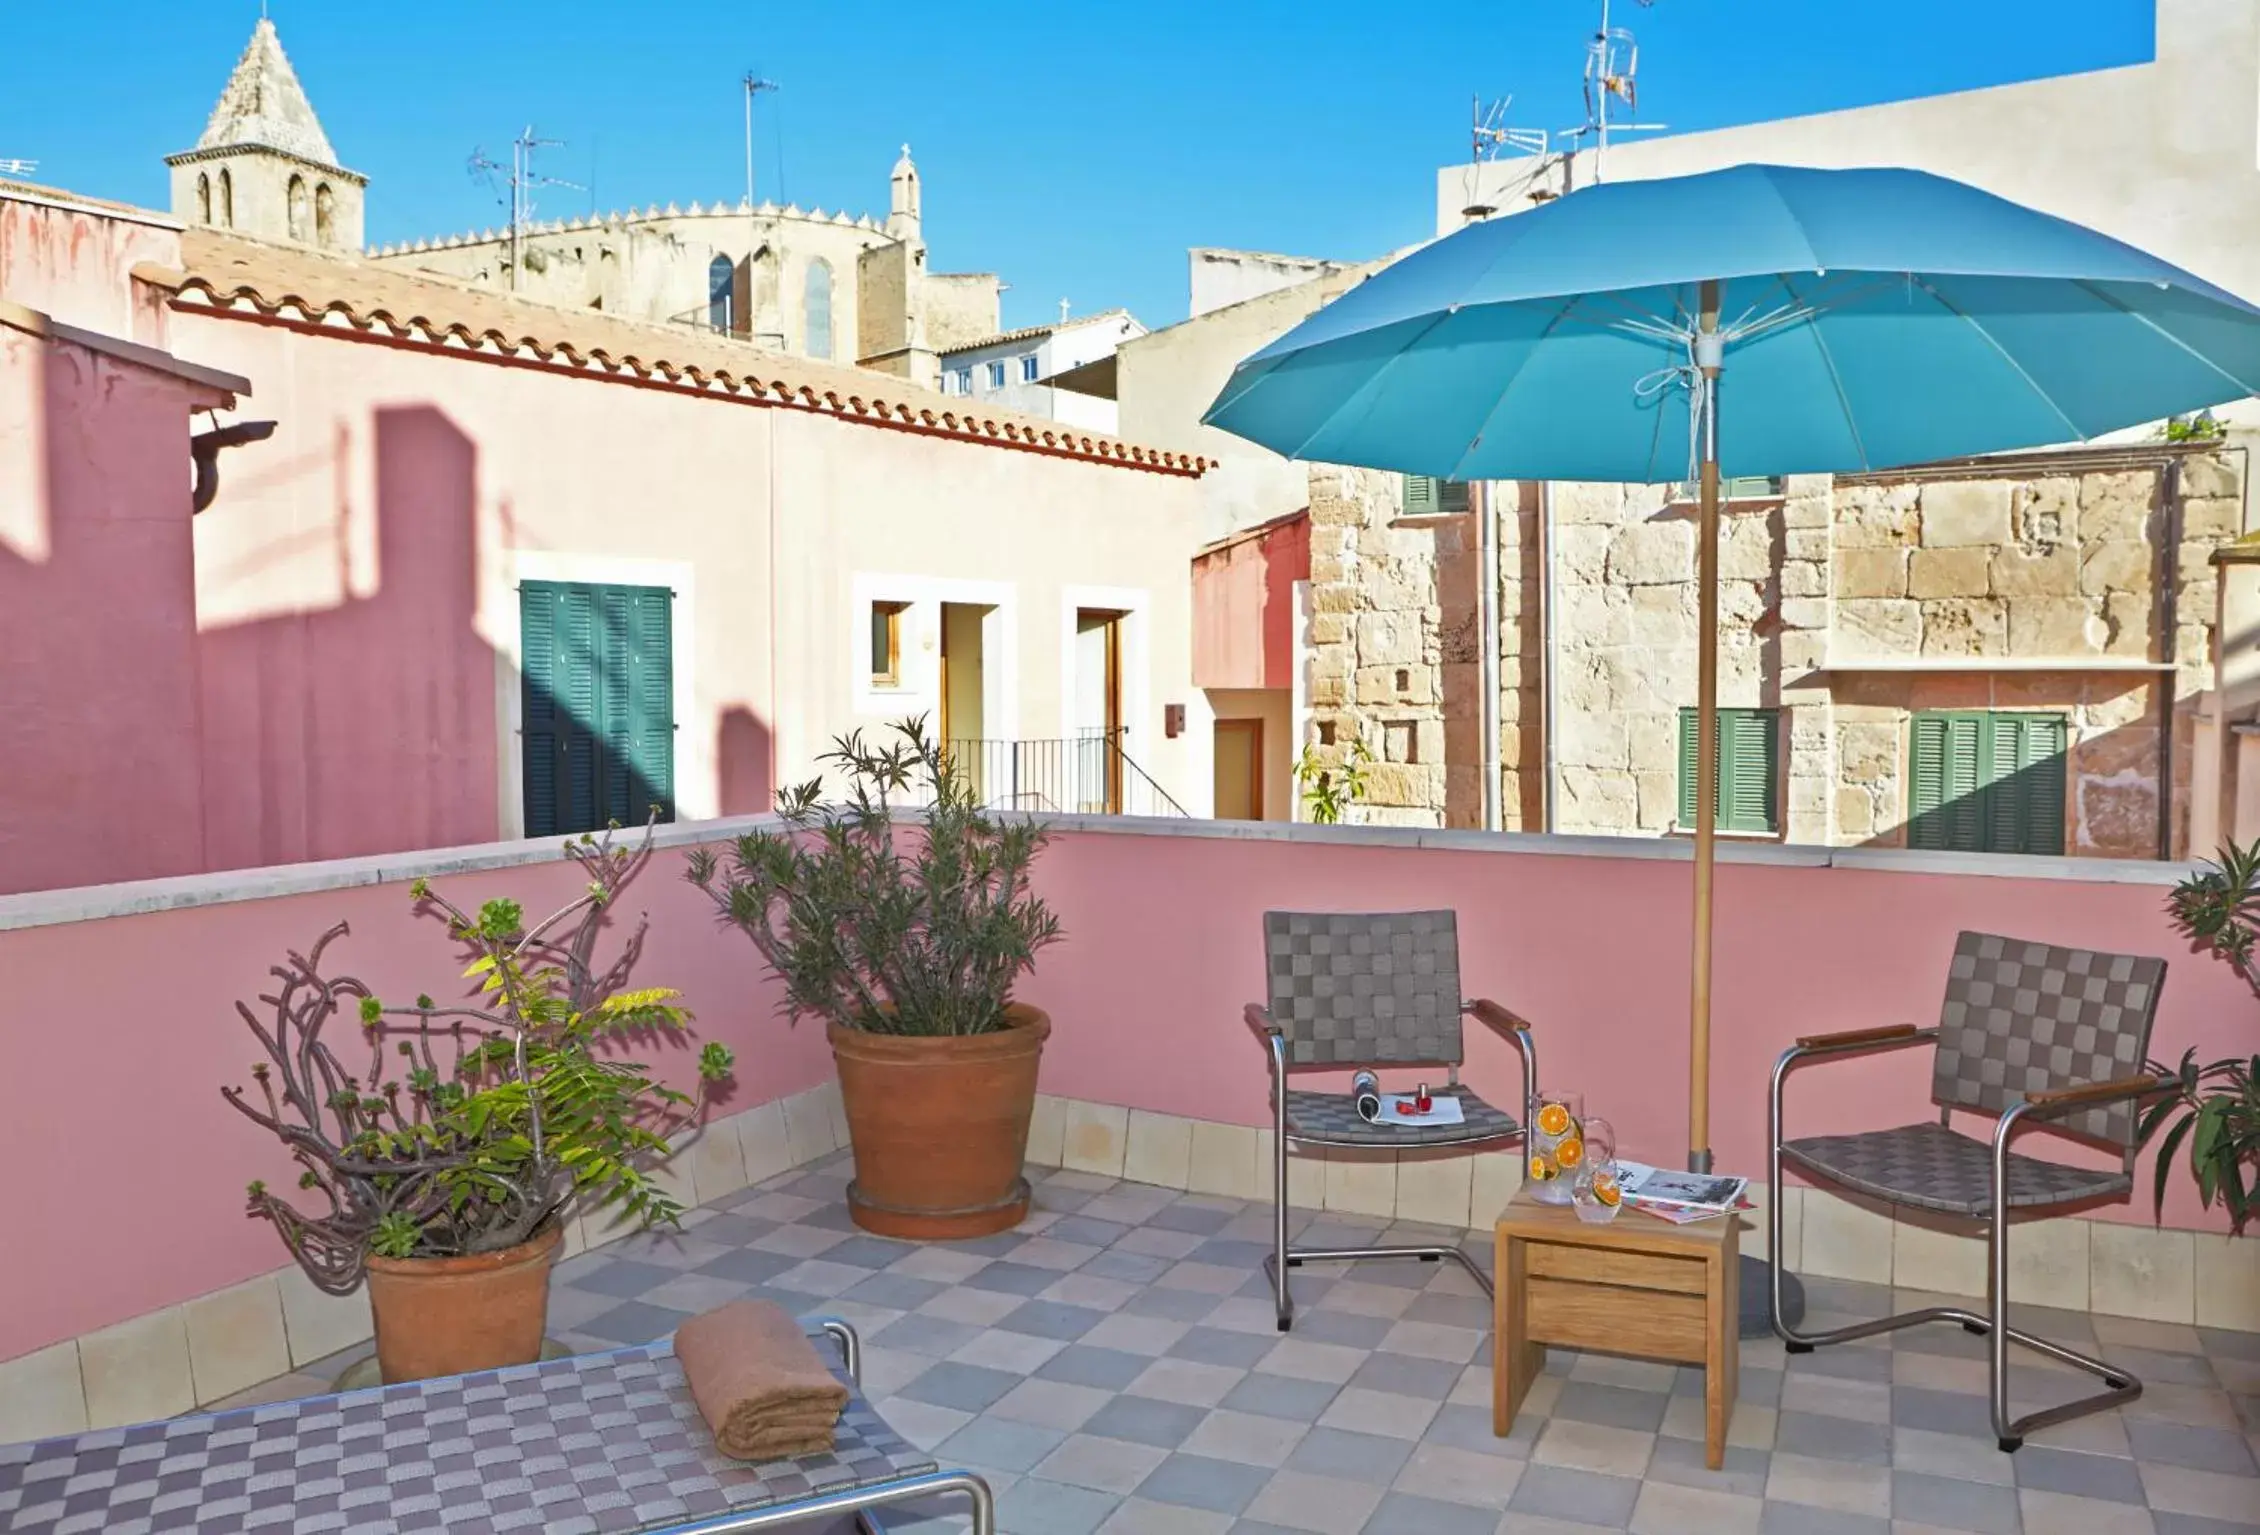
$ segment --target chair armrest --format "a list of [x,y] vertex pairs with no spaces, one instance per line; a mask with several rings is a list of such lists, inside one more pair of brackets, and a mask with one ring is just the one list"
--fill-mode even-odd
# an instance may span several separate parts
[[1266,1006],[1258,1003],[1249,1003],[1244,1008],[1244,1021],[1260,1038],[1267,1040],[1279,1037],[1282,1031],[1271,1017]]
[[1530,1022],[1501,1005],[1488,999],[1479,998],[1463,1003],[1463,1011],[1501,1034],[1529,1033],[1533,1030]]
[[1822,1052],[1859,1049],[1894,1048],[1936,1037],[1936,1029],[1923,1030],[1911,1023],[1798,1037],[1795,1048],[1802,1052]]
[[2179,1078],[2146,1073],[2114,1080],[2036,1092],[2025,1095],[2022,1102],[2026,1117],[2050,1116],[2125,1098],[2141,1096],[2177,1086]]

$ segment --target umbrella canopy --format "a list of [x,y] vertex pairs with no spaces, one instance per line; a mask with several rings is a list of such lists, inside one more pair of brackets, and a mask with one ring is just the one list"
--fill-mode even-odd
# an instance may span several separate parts
[[1846,472],[2072,441],[2247,396],[2260,384],[2260,308],[2125,243],[1943,178],[1903,169],[1819,170],[1749,165],[1693,176],[1595,186],[1521,215],[1467,227],[1374,275],[1238,366],[1204,420],[1288,456],[1466,480],[1699,481],[1696,809],[1690,1027],[1690,1165],[1710,1166],[1708,1076],[1716,769],[1716,630],[1719,476]]
[[1680,178],[1603,184],[1515,216],[1470,226],[1384,269],[1239,365],[1204,420],[1288,456],[1460,479],[1551,479],[1654,483],[1689,478],[1691,344],[1703,281],[1718,283],[1719,328],[1731,374],[1732,408],[1720,413],[1717,461],[1726,476],[1855,471],[2081,439],[2244,396],[2260,387],[2260,309],[2116,239],[1944,178],[1904,169],[1817,170],[1751,165]]

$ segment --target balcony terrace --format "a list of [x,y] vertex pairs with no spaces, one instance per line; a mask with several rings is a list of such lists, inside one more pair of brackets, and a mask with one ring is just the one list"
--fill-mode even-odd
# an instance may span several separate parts
[[[1684,1137],[1686,850],[1671,844],[1101,818],[1065,820],[1036,877],[1068,928],[1025,991],[1055,1019],[1030,1152],[1037,1210],[1019,1231],[964,1244],[904,1245],[855,1230],[841,1197],[850,1170],[821,1030],[773,1017],[776,993],[743,938],[717,929],[672,852],[729,828],[677,825],[628,900],[653,922],[637,980],[682,988],[705,1038],[737,1050],[736,1092],[668,1174],[692,1208],[681,1231],[619,1236],[577,1220],[552,1288],[551,1334],[584,1351],[666,1337],[687,1314],[748,1294],[849,1319],[864,1333],[867,1394],[906,1438],[990,1476],[1011,1532],[1122,1532],[2020,1531],[2211,1535],[2260,1525],[2260,1262],[2176,1181],[2161,1224],[2138,1202],[2018,1229],[2010,1250],[2019,1321],[2133,1368],[2148,1389],[2129,1407],[2037,1432],[2015,1457],[1992,1446],[1981,1339],[1935,1326],[1789,1358],[1774,1339],[1746,1341],[1725,1469],[1705,1470],[1697,1372],[1557,1348],[1509,1438],[1491,1435],[1490,1308],[1466,1273],[1411,1261],[1297,1269],[1295,1332],[1278,1334],[1260,1261],[1269,1243],[1267,1074],[1239,1010],[1263,989],[1257,918],[1268,907],[1458,910],[1466,984],[1534,1021],[1547,1084],[1581,1090],[1639,1158],[1674,1161]],[[313,1292],[239,1203],[246,1180],[280,1174],[274,1150],[218,1100],[249,1059],[230,1001],[258,991],[267,964],[344,918],[343,965],[384,990],[429,986],[441,960],[408,912],[407,880],[429,875],[460,900],[561,895],[576,874],[545,845],[517,844],[0,899],[0,1029],[14,1066],[0,1086],[0,1155],[19,1177],[10,1263],[0,1267],[0,1442],[324,1391],[369,1348],[366,1305]],[[2184,954],[2161,914],[2174,866],[1735,846],[1720,864],[1714,1135],[1722,1169],[1762,1172],[1766,1070],[1797,1034],[1929,1018],[1953,934],[1972,927],[2172,959],[2152,1054],[2248,1052],[2252,1002],[2220,968]],[[1519,1157],[1336,1152],[1298,1157],[1292,1225],[1311,1243],[1459,1240],[1488,1267],[1488,1221],[1517,1187]],[[1782,1241],[1821,1325],[1876,1314],[1914,1294],[1982,1294],[1982,1248],[1966,1233],[1791,1186]],[[1918,1113],[1925,1063],[1904,1054],[1829,1068],[1791,1092],[1791,1126],[1865,1128]],[[1467,1081],[1511,1103],[1518,1069],[1500,1041],[1470,1033]],[[2077,1395],[2078,1376],[2020,1355],[2014,1398],[2019,1409]]]

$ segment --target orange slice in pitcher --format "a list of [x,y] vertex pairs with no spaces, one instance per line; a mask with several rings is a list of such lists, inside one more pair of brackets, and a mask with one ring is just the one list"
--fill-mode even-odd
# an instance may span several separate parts
[[1537,1117],[1537,1128],[1546,1135],[1559,1136],[1571,1128],[1572,1118],[1566,1106],[1559,1103],[1547,1103],[1542,1106]]
[[1555,1157],[1563,1169],[1574,1169],[1583,1161],[1583,1147],[1581,1137],[1573,1135],[1560,1142],[1555,1151]]
[[1621,1190],[1616,1179],[1606,1174],[1599,1174],[1592,1180],[1592,1191],[1596,1201],[1605,1206],[1616,1207],[1621,1201]]
[[1529,1160],[1529,1174],[1533,1181],[1543,1182],[1555,1179],[1558,1175],[1558,1170],[1552,1159],[1542,1153],[1534,1153]]

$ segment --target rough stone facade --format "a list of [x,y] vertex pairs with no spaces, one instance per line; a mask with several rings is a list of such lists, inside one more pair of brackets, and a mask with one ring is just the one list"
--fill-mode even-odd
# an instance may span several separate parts
[[[1847,478],[1791,477],[1776,496],[1728,502],[1721,520],[1719,702],[1781,710],[1780,835],[1796,843],[1904,845],[1910,713],[1938,709],[2041,710],[2065,715],[2070,728],[2065,852],[2087,856],[2158,857],[2159,725],[2166,687],[2175,699],[2172,855],[2185,854],[2195,697],[2209,686],[2216,590],[2208,554],[2244,525],[2241,452],[2103,448],[2021,456],[1985,466]],[[1508,829],[1543,827],[1546,669],[1542,528],[1552,527],[1554,829],[1566,833],[1671,834],[1678,816],[1678,711],[1696,701],[1695,507],[1658,486],[1489,486],[1499,536],[1502,821]],[[1378,757],[1363,820],[1394,824],[1478,825],[1481,801],[1474,517],[1401,519],[1396,476],[1314,468],[1310,703],[1323,734],[1363,737]],[[2171,532],[2178,540],[2165,589],[2159,548]]]

